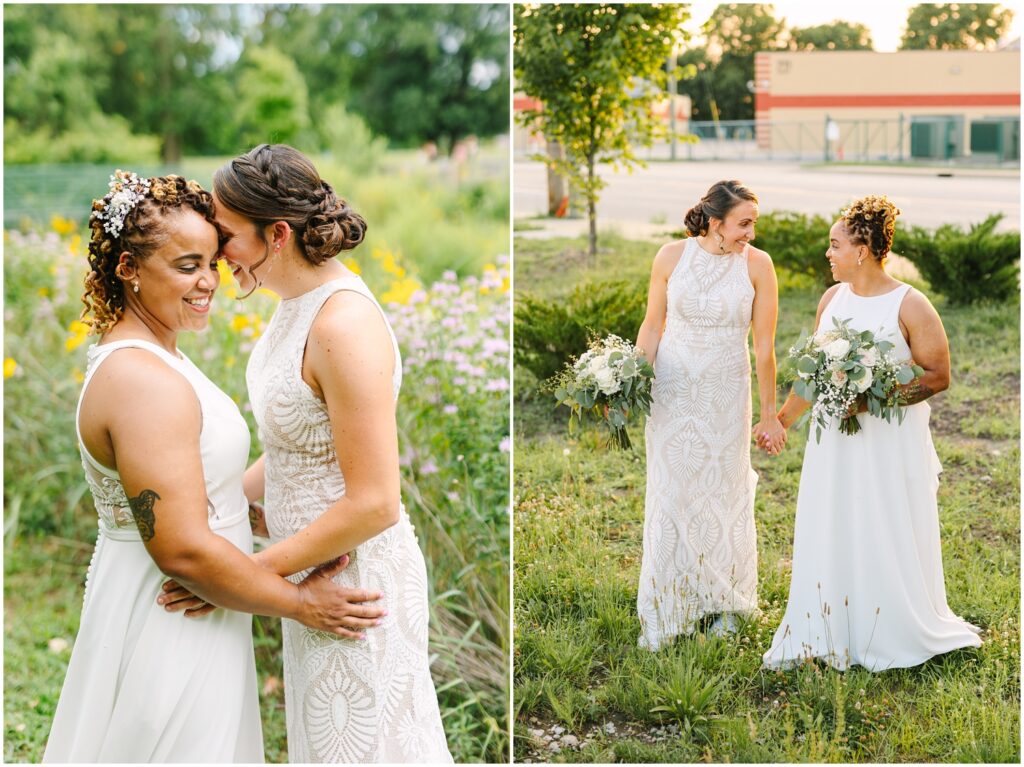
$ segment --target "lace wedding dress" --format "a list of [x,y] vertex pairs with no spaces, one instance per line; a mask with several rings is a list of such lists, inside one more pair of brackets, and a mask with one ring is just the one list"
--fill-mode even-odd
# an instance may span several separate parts
[[[86,477],[99,515],[99,533],[87,576],[80,624],[43,759],[47,762],[164,763],[263,762],[263,749],[250,615],[221,608],[197,620],[168,612],[155,601],[166,578],[145,550],[117,472],[103,466],[89,454],[78,436]],[[83,396],[100,364],[120,348],[142,348],[154,353],[193,384],[204,417],[199,443],[209,505],[209,527],[246,553],[252,552],[252,539],[242,481],[249,450],[249,431],[234,402],[189,361],[143,340],[125,340],[90,347]]]
[[[861,431],[851,436],[830,427],[822,432],[820,444],[815,439],[812,425],[805,452],[796,511],[791,581],[786,612],[763,659],[767,667],[784,667],[808,658],[819,658],[842,670],[856,664],[873,671],[918,665],[931,657],[957,648],[981,645],[977,628],[953,614],[947,604],[940,546],[937,492],[941,468],[929,430],[930,405],[923,402],[907,407],[902,424],[860,413]],[[911,359],[910,350],[898,326],[900,306],[910,287],[904,285],[878,297],[859,296],[842,283],[823,312],[818,327],[832,328],[834,317],[848,321],[852,330],[868,330],[893,343],[897,360]]]
[[647,478],[642,560],[637,602],[641,628],[639,645],[655,651],[670,637],[693,632],[696,620],[715,613],[743,613],[756,610],[757,557],[753,507],[757,476],[750,466],[751,372],[747,340],[751,321],[754,290],[748,275],[746,248],[741,254],[712,255],[690,237],[669,279],[666,327],[657,350],[651,409],[646,428]]
[[[366,630],[366,640],[352,640],[309,629],[294,621],[283,619],[287,736],[290,762],[349,763],[402,762],[451,762],[429,666],[426,565],[404,507],[398,524],[357,547],[347,568],[333,579],[342,586],[382,591],[388,613],[380,626]],[[282,301],[252,354],[246,371],[249,392],[266,457],[265,509],[269,532],[273,541],[291,536],[315,520],[345,493],[345,482],[338,465],[327,407],[301,378],[302,362],[310,327],[325,302],[337,291],[355,291],[381,308],[361,279],[353,274],[325,284],[298,297]],[[401,363],[397,343],[389,326],[395,357],[393,388],[396,399],[401,383]],[[291,576],[298,582],[306,573]]]

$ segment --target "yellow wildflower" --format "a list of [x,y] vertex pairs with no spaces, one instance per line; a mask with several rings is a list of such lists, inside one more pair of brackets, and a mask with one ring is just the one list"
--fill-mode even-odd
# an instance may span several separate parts
[[231,329],[236,332],[238,332],[245,328],[249,323],[248,318],[244,315],[233,315],[231,322]]
[[231,270],[224,259],[220,259],[217,263],[218,272],[222,281],[228,280],[232,278],[232,274]]
[[12,358],[8,357],[4,359],[4,380],[11,378],[14,375],[18,368],[18,363]]
[[45,286],[38,288],[37,293],[40,297],[49,297],[49,288]]
[[415,278],[409,277],[405,277],[393,282],[388,290],[380,296],[380,301],[385,304],[392,303],[396,303],[403,304],[407,303],[412,294],[421,288],[420,283]]
[[492,263],[488,263],[484,265],[483,270],[485,272],[497,271],[497,267]]
[[65,341],[65,347],[68,352],[72,351],[80,346],[86,339],[90,330],[90,326],[78,320],[74,320],[70,324],[68,328],[71,334]]
[[345,266],[351,271],[358,275],[362,274],[361,273],[361,269],[357,261],[352,257],[347,257],[343,262],[344,266]]
[[77,229],[77,225],[75,221],[63,217],[56,214],[51,217],[50,225],[53,230],[62,236],[65,236],[72,233]]
[[82,253],[81,249],[82,243],[82,237],[76,233],[71,239],[69,243],[69,251],[74,256],[80,256]]
[[85,377],[81,370],[77,367],[75,367],[72,372],[72,376],[76,383],[80,384],[84,383]]
[[502,280],[501,288],[502,292],[507,293],[510,289],[510,278],[506,275]]

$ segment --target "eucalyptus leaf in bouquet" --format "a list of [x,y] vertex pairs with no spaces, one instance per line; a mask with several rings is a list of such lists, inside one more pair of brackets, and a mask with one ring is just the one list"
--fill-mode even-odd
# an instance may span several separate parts
[[632,449],[626,427],[629,421],[639,413],[650,414],[651,396],[651,385],[654,378],[653,366],[645,359],[641,350],[613,334],[601,339],[592,337],[587,350],[579,357],[567,363],[562,371],[545,382],[544,389],[554,394],[557,402],[570,408],[569,428],[571,432],[575,424],[581,424],[585,418],[601,422],[610,431],[610,444],[622,449]]
[[900,362],[894,358],[892,342],[877,338],[868,330],[858,332],[849,327],[850,320],[833,319],[833,329],[807,335],[790,350],[790,356],[796,359],[797,380],[793,384],[793,392],[812,404],[797,424],[798,428],[811,419],[815,422],[816,440],[820,443],[822,430],[834,419],[838,420],[839,432],[848,435],[856,434],[862,428],[853,409],[863,400],[869,414],[890,422],[894,415],[901,424],[904,416],[901,386],[910,383],[924,373],[923,368],[910,362]]

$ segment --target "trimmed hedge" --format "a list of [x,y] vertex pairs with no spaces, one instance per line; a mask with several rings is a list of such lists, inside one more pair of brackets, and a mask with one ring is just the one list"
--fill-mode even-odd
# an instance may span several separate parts
[[540,382],[548,379],[560,370],[572,355],[582,354],[587,349],[588,337],[591,331],[602,337],[610,333],[631,341],[635,339],[646,310],[647,284],[620,281],[580,284],[565,300],[549,302],[521,292],[517,297],[514,325],[515,341],[514,361],[532,372]]
[[1019,301],[1020,232],[995,232],[1002,215],[994,213],[981,223],[973,225],[965,232],[962,228],[947,224],[932,232],[920,227],[912,227],[908,230],[897,227],[892,250],[902,255],[914,264],[933,290],[945,296],[954,305],[973,304],[988,300],[998,302]]

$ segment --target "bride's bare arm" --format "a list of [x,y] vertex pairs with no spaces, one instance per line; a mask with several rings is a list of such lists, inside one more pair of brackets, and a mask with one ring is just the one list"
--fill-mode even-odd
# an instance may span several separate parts
[[311,327],[303,369],[308,384],[326,402],[339,466],[345,480],[345,494],[308,527],[256,554],[257,561],[276,574],[291,574],[351,552],[355,547],[397,523],[400,515],[400,475],[392,375],[396,363],[391,339],[378,308],[364,296],[345,290],[328,299]]
[[[292,618],[307,625],[347,636],[358,635],[342,626],[353,615],[348,595],[320,574],[297,586],[261,568],[246,554],[210,529],[199,441],[202,414],[193,389],[186,380],[149,352],[125,349],[106,361],[97,373],[83,403],[83,437],[91,452],[98,441],[98,459],[108,455],[119,473],[144,546],[160,570],[209,603],[239,611]],[[88,441],[95,434],[102,434],[106,439]]]
[[[788,430],[812,404],[795,394],[791,388],[788,396],[778,414],[779,422]],[[840,284],[836,284],[826,290],[819,302],[813,328],[817,332],[823,312],[831,301]]]
[[760,408],[760,420],[752,429],[759,446],[773,454],[777,454],[786,443],[786,431],[778,420],[776,406],[776,374],[775,335],[778,312],[778,292],[777,279],[771,257],[765,252],[751,247],[749,257],[749,273],[755,292],[752,309],[752,326]]
[[901,387],[904,404],[909,405],[918,403],[948,388],[950,381],[950,357],[948,341],[941,319],[929,300],[917,290],[911,289],[902,302],[899,315],[901,330],[904,330],[914,363],[925,369],[923,375],[908,384]]
[[681,255],[686,240],[666,244],[659,250],[653,262],[645,317],[639,330],[636,344],[643,352],[646,359],[653,365],[664,329],[667,312],[667,282]]

